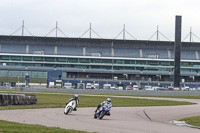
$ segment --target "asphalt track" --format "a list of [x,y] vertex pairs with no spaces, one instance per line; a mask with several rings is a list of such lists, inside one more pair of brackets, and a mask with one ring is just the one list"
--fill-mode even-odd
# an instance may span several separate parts
[[[111,116],[105,116],[102,120],[94,119],[93,116],[95,108],[94,107],[88,108],[79,108],[75,111],[68,115],[63,114],[65,108],[41,109],[32,109],[14,110],[10,110],[0,111],[0,119],[10,121],[22,123],[33,124],[37,124],[46,126],[51,127],[58,127],[66,129],[72,129],[91,132],[110,133],[200,133],[200,129],[191,128],[187,127],[177,126],[171,123],[171,121],[176,120],[187,117],[194,116],[200,116],[200,100],[195,100],[160,98],[154,98],[164,100],[185,101],[193,102],[198,103],[194,105],[176,106],[165,106],[143,107],[113,107],[111,111]],[[148,99],[154,99],[152,98],[145,98]]]

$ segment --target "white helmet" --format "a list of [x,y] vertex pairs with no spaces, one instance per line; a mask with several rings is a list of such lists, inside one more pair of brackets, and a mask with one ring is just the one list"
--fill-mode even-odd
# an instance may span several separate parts
[[78,97],[78,94],[73,95],[76,97]]
[[109,98],[107,98],[107,102],[110,103],[111,101],[111,99]]

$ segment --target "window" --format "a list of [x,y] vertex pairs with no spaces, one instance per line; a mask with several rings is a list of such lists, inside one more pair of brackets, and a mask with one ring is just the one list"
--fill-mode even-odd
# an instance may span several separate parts
[[161,61],[160,60],[159,65],[164,66],[169,66],[171,64],[167,61]]
[[103,69],[111,70],[113,68],[110,66],[101,66],[102,70]]
[[78,59],[74,58],[70,58],[68,59],[69,63],[78,63]]
[[158,61],[147,61],[147,65],[158,65]]
[[42,57],[33,57],[33,60],[36,61],[44,61],[44,58]]
[[131,62],[132,61],[128,60],[123,61],[126,63],[124,64],[131,64]]
[[57,61],[60,62],[66,62],[66,58],[57,58]]
[[123,67],[118,66],[114,66],[113,69],[116,70],[123,70]]
[[192,67],[192,64],[189,62],[181,62],[181,66],[188,67]]
[[1,60],[9,60],[9,56],[1,56],[1,58],[0,56]]
[[22,57],[22,60],[25,61],[32,61],[32,57]]
[[48,62],[55,62],[55,58],[51,57],[45,57],[45,61]]
[[10,56],[11,60],[15,60],[20,61],[21,59],[21,57],[19,56],[11,56],[11,58]]
[[90,60],[88,59],[79,59],[79,62],[82,63],[90,63]]
[[136,60],[136,64],[141,65],[146,65],[146,61],[138,60]]
[[91,63],[101,63],[101,59],[91,59]]
[[124,60],[114,60],[114,63],[117,64],[124,64]]
[[102,59],[102,63],[108,64],[112,64],[112,60],[106,59]]

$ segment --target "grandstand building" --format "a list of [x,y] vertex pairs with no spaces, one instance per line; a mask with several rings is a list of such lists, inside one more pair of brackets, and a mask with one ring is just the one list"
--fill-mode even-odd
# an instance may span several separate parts
[[[15,36],[6,36],[0,35],[0,76],[7,76],[12,77],[19,76],[23,76],[27,74],[31,77],[47,77],[47,72],[51,70],[63,70],[62,79],[84,79],[109,80],[118,79],[116,80],[139,81],[173,81],[174,67],[174,42],[166,41],[129,40],[107,39],[77,38],[46,37]],[[200,82],[200,43],[184,42],[182,43],[181,62],[181,79],[186,82]]]

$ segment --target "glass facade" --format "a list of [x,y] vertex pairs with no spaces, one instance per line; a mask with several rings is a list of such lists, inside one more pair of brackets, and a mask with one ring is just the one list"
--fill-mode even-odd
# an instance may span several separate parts
[[[3,66],[11,66],[40,67],[52,67],[57,68],[55,67],[70,68],[93,69],[117,70],[138,70],[142,71],[146,70],[161,71],[165,71],[172,72],[173,70],[174,64],[173,60],[154,60],[156,59],[149,60],[151,59],[145,60],[144,58],[138,59],[140,58],[133,59],[135,58],[111,58],[113,59],[107,58],[109,59],[99,57],[97,58],[93,58],[89,56],[85,57],[80,57],[74,56],[74,57],[50,56],[28,56],[24,54],[19,56],[15,55],[1,55],[0,58],[1,62],[0,65]],[[200,64],[200,62],[185,61],[181,61],[181,71],[184,72],[199,72]]]
[[43,72],[33,71],[21,71],[7,70],[0,70],[0,76],[11,77],[19,77],[17,76],[22,77],[26,77],[24,76],[29,75],[31,77],[37,78],[46,77],[47,76],[47,72]]

